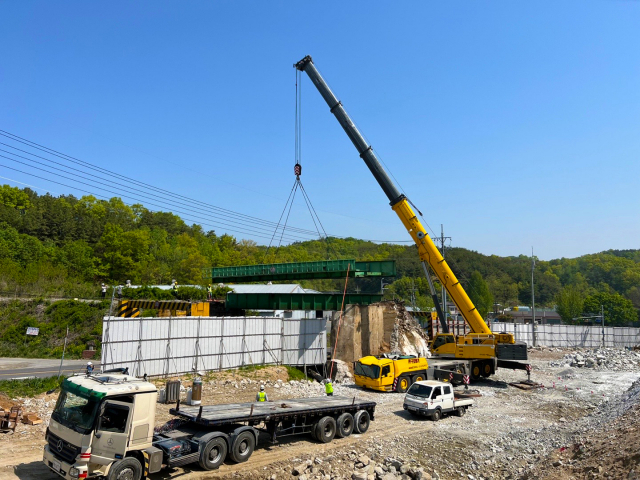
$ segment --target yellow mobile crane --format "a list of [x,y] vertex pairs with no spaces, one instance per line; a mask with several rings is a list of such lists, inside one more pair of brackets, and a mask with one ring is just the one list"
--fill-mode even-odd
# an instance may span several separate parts
[[[316,68],[311,57],[307,56],[294,65],[296,69],[306,72],[328,105],[330,109],[356,148],[359,154],[389,199],[391,207],[400,219],[416,244],[425,274],[429,282],[444,333],[437,334],[431,343],[431,349],[435,356],[429,360],[430,368],[434,379],[452,380],[461,382],[463,374],[470,375],[472,379],[493,374],[497,367],[520,369],[530,371],[530,366],[517,360],[527,360],[527,345],[522,342],[516,342],[514,336],[508,333],[493,333],[481,316],[414,212],[408,199],[397,188],[380,163],[372,148],[366,141]],[[472,333],[456,336],[449,332],[444,316],[440,309],[429,272],[429,266],[444,287],[470,327]]]

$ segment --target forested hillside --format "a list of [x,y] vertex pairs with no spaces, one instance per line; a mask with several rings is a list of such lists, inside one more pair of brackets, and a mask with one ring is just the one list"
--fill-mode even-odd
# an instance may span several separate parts
[[[385,294],[409,301],[413,291],[417,305],[426,308],[431,305],[427,283],[422,274],[415,247],[387,244],[377,244],[352,238],[319,240],[296,243],[266,252],[266,246],[205,230],[198,225],[188,225],[178,216],[165,212],[153,212],[140,205],[127,206],[118,198],[100,200],[90,196],[83,197],[40,195],[29,189],[19,189],[5,185],[0,188],[0,291],[3,295],[32,296],[97,297],[101,281],[113,286],[130,280],[135,284],[169,284],[174,277],[181,284],[207,284],[201,273],[203,267],[345,258],[364,260],[396,259],[399,275],[391,285],[385,287]],[[565,319],[569,320],[604,304],[613,312],[621,325],[637,321],[640,304],[640,250],[602,252],[577,258],[535,262],[536,306],[557,306]],[[491,312],[495,301],[503,306],[529,305],[531,301],[531,259],[525,256],[513,257],[486,256],[463,248],[449,248],[446,253],[447,260],[482,313]],[[379,292],[381,284],[379,280],[350,281],[350,291]],[[304,285],[324,290],[341,290],[341,281],[314,281]]]

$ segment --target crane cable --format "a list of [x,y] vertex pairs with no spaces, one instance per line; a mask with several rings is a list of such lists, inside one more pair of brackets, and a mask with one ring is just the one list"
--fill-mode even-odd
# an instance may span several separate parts
[[312,203],[310,198],[301,182],[300,177],[302,172],[301,159],[301,128],[302,106],[302,93],[301,72],[296,69],[295,94],[296,98],[295,107],[295,115],[294,172],[296,178],[286,203],[277,224],[268,247],[265,252],[263,263],[266,262],[267,256],[282,221],[285,211],[287,212],[282,228],[280,238],[274,256],[275,259],[282,244],[283,238],[292,208],[296,193],[299,189],[309,212],[319,238],[324,239],[327,246],[327,257],[330,257],[330,249],[338,258],[338,256],[328,240],[328,236]]
[[344,311],[344,306],[348,281],[349,277],[350,263],[348,263],[347,268],[347,274],[345,279],[345,283],[339,320],[336,334],[336,338],[334,343],[334,347],[332,353],[331,365],[329,375],[329,381],[332,377],[333,368],[336,352],[339,335],[341,323],[342,323]]

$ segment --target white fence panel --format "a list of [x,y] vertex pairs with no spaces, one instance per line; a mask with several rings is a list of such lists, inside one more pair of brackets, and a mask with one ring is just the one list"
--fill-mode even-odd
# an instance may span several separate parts
[[[535,345],[552,347],[597,348],[603,345],[617,348],[632,347],[640,345],[640,328],[626,327],[611,327],[591,326],[544,324],[535,326]],[[491,327],[494,332],[501,332],[514,333],[516,340],[525,342],[529,345],[533,345],[534,334],[531,324],[518,324],[494,322]]]
[[326,319],[286,319],[271,317],[188,317],[134,318],[105,317],[103,326],[102,369],[129,367],[132,374],[139,376],[146,374],[150,376],[182,374],[197,371],[218,370],[258,364],[321,365],[326,361]]

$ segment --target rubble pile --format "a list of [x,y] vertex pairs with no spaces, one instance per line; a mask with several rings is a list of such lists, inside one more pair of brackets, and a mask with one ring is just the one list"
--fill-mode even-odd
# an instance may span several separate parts
[[388,302],[397,313],[397,318],[391,335],[390,352],[429,358],[431,354],[429,350],[429,338],[426,332],[406,309],[402,303],[396,302]]
[[601,348],[597,349],[588,349],[578,350],[565,354],[562,359],[550,362],[550,366],[555,367],[563,367],[586,368],[603,369],[621,371],[633,371],[637,370],[640,363],[640,353],[630,350],[610,348]]

